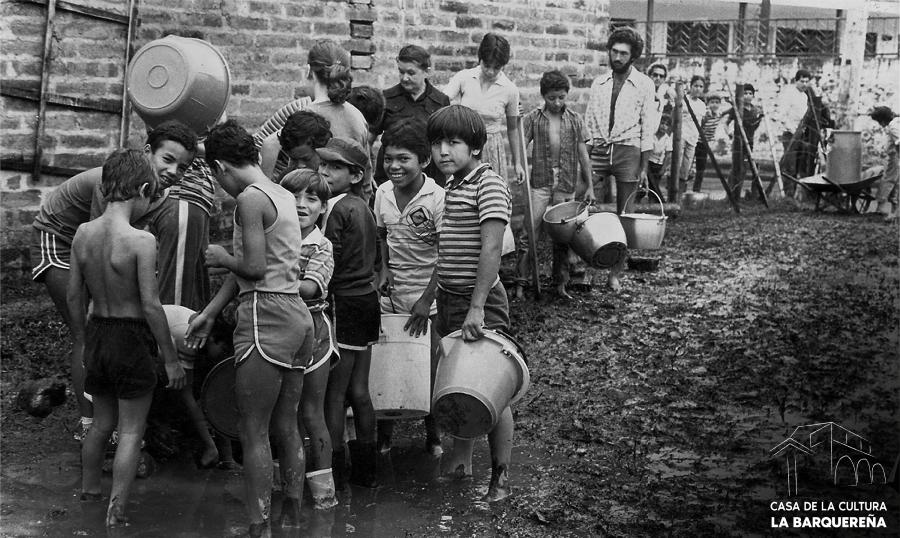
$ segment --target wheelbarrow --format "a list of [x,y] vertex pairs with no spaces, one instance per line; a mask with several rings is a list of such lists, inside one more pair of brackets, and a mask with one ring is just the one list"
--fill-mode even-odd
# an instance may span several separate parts
[[[871,203],[876,198],[873,194],[873,185],[883,177],[883,166],[877,166],[863,172],[858,181],[840,183],[830,180],[824,173],[793,180],[799,185],[808,191],[815,200],[815,211],[822,211],[826,206],[831,206],[843,213],[862,214],[867,212]],[[793,179],[785,173],[788,178]]]

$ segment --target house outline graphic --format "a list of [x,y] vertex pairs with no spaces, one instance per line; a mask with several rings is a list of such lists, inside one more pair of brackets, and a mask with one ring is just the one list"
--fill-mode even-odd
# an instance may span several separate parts
[[838,485],[838,474],[841,469],[851,470],[854,480],[853,487],[860,484],[860,471],[864,473],[863,484],[873,484],[880,475],[881,483],[887,483],[884,467],[874,459],[870,442],[865,438],[833,422],[821,422],[796,427],[790,435],[770,450],[771,457],[785,457],[787,465],[787,481],[788,495],[797,495],[798,489],[797,454],[812,456],[827,449],[829,458],[829,471],[835,485]]

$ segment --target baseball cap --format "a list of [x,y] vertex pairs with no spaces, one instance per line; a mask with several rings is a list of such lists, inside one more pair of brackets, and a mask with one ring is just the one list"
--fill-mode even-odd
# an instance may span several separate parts
[[366,152],[360,144],[352,140],[341,138],[333,138],[328,141],[325,147],[317,148],[316,152],[323,161],[338,162],[364,170],[366,169],[369,163],[369,159]]

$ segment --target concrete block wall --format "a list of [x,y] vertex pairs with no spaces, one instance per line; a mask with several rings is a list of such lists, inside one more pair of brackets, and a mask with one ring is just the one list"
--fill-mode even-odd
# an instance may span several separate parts
[[[485,33],[493,31],[505,35],[512,44],[512,58],[506,72],[520,88],[526,110],[541,103],[537,84],[543,71],[559,68],[573,77],[572,107],[583,112],[590,81],[604,69],[609,0],[175,0],[158,0],[140,3],[140,21],[133,50],[168,33],[195,29],[220,49],[228,61],[234,81],[227,113],[252,131],[282,104],[307,93],[304,65],[309,47],[319,39],[333,39],[352,52],[355,83],[385,88],[396,84],[395,56],[404,43],[420,44],[432,52],[434,66],[433,83],[443,85],[456,70],[475,65],[478,42]],[[50,72],[51,92],[120,102],[124,72],[125,26],[58,11],[55,23]],[[71,109],[50,105],[47,110],[44,163],[67,168],[85,168],[101,165],[104,157],[118,145],[120,118],[115,114]],[[30,225],[42,197],[67,177],[45,175],[35,184],[28,173],[0,170],[0,268],[5,276],[25,275],[30,266],[27,247],[31,232]],[[4,80],[39,81],[46,7],[36,4],[8,1],[0,9],[0,77]],[[3,114],[0,154],[5,159],[32,156],[37,103],[4,95],[0,100]],[[125,14],[127,0],[82,0],[81,4]],[[143,142],[143,123],[133,114],[127,145],[138,148]],[[217,223],[223,226],[229,221],[224,211]]]

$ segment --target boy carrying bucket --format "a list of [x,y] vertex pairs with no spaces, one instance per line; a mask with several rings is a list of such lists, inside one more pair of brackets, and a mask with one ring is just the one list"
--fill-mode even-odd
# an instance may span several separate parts
[[[401,122],[389,127],[382,137],[383,168],[388,181],[381,184],[376,191],[374,207],[383,263],[379,276],[379,290],[381,294],[381,313],[412,314],[404,328],[414,337],[426,332],[429,318],[433,323],[437,308],[433,300],[434,294],[432,279],[438,255],[438,239],[443,215],[445,192],[434,180],[423,173],[431,161],[429,143],[422,134],[426,127],[424,122],[414,121],[407,123]],[[426,434],[426,450],[435,458],[442,454],[440,435],[433,417],[429,415],[425,418]],[[393,421],[383,420],[378,422],[379,447],[382,452],[390,450]],[[436,331],[431,331],[431,379],[433,384],[439,341]],[[431,284],[431,293],[426,293]]]
[[[594,201],[590,162],[585,141],[588,137],[581,115],[566,107],[565,101],[570,88],[569,78],[558,70],[544,73],[540,81],[540,90],[545,104],[533,110],[523,117],[523,125],[526,144],[533,140],[531,185],[532,213],[532,229],[539,237],[542,227],[544,211],[550,206],[574,200],[579,176],[584,183],[585,201]],[[566,291],[569,274],[570,251],[567,245],[554,242],[552,273],[557,294],[565,298],[571,298]],[[527,249],[528,227],[523,232],[520,243],[520,256],[518,264],[518,287],[521,288],[526,280],[531,266]]]
[[[471,341],[484,337],[484,328],[504,330],[509,329],[509,307],[506,292],[498,277],[503,234],[511,214],[511,197],[506,181],[480,160],[487,138],[485,125],[479,114],[461,104],[441,108],[429,117],[426,134],[431,142],[432,157],[447,178],[444,213],[440,235],[438,258],[434,277],[420,303],[430,303],[432,290],[437,289],[437,313],[434,330],[442,337],[460,329],[464,340]],[[510,495],[508,472],[512,445],[514,425],[511,410],[507,406],[500,414],[497,424],[488,434],[492,463],[490,486],[484,499],[490,502],[502,500]],[[456,439],[447,467],[454,478],[470,477],[472,473],[471,459],[474,440]],[[414,311],[412,323],[422,323],[421,315]]]

